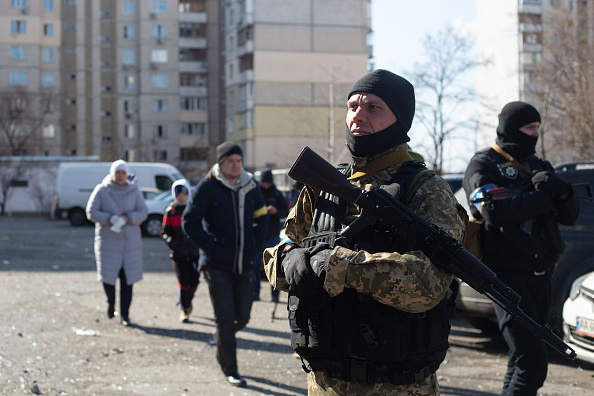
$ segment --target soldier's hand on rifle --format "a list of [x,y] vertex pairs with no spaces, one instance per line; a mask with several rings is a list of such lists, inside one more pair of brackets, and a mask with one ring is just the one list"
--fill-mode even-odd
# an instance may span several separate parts
[[532,176],[531,181],[533,185],[536,190],[550,193],[552,198],[556,200],[569,192],[571,188],[571,184],[558,176],[554,173],[549,171],[538,171]]
[[281,266],[283,274],[289,285],[289,288],[295,295],[300,296],[310,295],[321,291],[325,277],[328,259],[332,251],[328,244],[319,244],[310,248],[300,248],[297,244],[290,243],[286,244],[281,255]]

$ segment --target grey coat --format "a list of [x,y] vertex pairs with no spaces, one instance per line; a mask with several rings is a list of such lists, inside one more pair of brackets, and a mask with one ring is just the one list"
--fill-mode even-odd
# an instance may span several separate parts
[[[148,210],[141,192],[135,183],[130,183],[124,186],[115,184],[108,175],[101,184],[97,185],[89,198],[86,209],[87,218],[95,224],[95,239],[94,248],[96,259],[98,280],[111,285],[115,285],[120,269],[124,269],[127,282],[130,285],[142,279],[143,275],[142,258],[142,245],[140,224],[146,219]],[[128,223],[124,225],[119,233],[112,231],[109,219],[113,214],[124,215],[128,218]]]

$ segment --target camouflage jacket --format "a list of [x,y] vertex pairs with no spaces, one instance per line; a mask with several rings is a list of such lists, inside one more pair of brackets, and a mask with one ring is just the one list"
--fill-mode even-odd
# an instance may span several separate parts
[[[333,249],[329,260],[324,287],[331,296],[339,295],[346,286],[369,295],[379,302],[406,312],[414,313],[427,311],[437,305],[445,295],[454,276],[436,266],[420,251],[370,253],[362,250],[356,251],[338,246]],[[446,181],[437,175],[423,182],[417,189],[407,204],[411,210],[430,224],[437,226],[458,240],[462,240],[465,224],[457,209],[456,200]],[[309,233],[319,191],[307,186],[301,192],[298,201],[289,214],[286,223],[285,233],[290,240],[299,244]],[[266,249],[264,256],[265,271],[271,284],[279,290],[288,291],[288,284],[277,269],[282,242],[278,246]],[[388,183],[400,166],[396,164],[380,171],[351,180],[351,183],[365,190],[375,189]],[[370,161],[377,158],[355,158],[349,176],[360,170]],[[406,144],[401,144],[377,157],[399,150],[407,150]],[[360,213],[359,208],[352,204],[346,208],[348,212]]]

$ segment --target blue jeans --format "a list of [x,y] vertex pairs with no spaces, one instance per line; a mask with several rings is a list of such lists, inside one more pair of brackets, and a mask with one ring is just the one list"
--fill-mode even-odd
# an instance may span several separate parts
[[209,286],[209,293],[215,316],[216,330],[214,337],[217,347],[216,356],[223,372],[227,376],[237,373],[236,344],[235,333],[245,327],[249,321],[252,302],[252,294],[254,278],[253,272],[249,271],[245,274],[240,275],[216,269],[206,265],[203,269],[206,280]]
[[[265,248],[276,246],[280,241],[280,236],[276,235],[264,241],[262,249],[261,248],[254,259],[254,268],[255,280],[253,292],[254,296],[259,296],[261,287],[261,273],[263,266],[263,256]],[[271,286],[272,296],[279,296],[279,290]]]

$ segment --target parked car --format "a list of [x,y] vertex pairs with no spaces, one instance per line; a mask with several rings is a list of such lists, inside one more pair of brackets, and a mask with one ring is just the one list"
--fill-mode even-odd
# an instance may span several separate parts
[[451,189],[454,193],[459,190],[462,186],[463,179],[464,175],[463,173],[454,173],[450,174],[444,174],[440,176],[449,184],[449,185]]
[[574,281],[570,290],[569,297],[565,302],[563,309],[563,330],[565,342],[573,348],[577,354],[577,359],[594,364],[594,272],[591,272],[578,278]]
[[141,187],[140,190],[145,200],[149,200],[152,199],[163,192],[163,190],[161,190],[154,188],[145,187]]
[[170,205],[173,200],[173,197],[170,191],[165,191],[151,199],[145,201],[148,208],[148,212],[147,219],[141,224],[141,228],[143,235],[151,237],[158,237],[161,229],[163,216],[166,208]]
[[[594,217],[594,205],[592,192],[594,183],[594,163],[566,163],[555,167],[557,174],[572,183],[575,192],[580,198],[580,214],[576,224],[572,227],[560,226],[561,233],[565,244],[565,250],[558,262],[552,278],[553,285],[552,308],[551,315],[561,317],[563,305],[568,296],[574,281],[584,274],[594,271]],[[469,322],[476,327],[488,331],[496,330],[496,317],[490,299],[477,292],[465,283],[461,281],[457,305],[457,311],[468,318]],[[464,190],[460,189],[455,194],[459,202],[469,211],[468,204]],[[554,330],[561,333],[561,327],[559,323]]]

